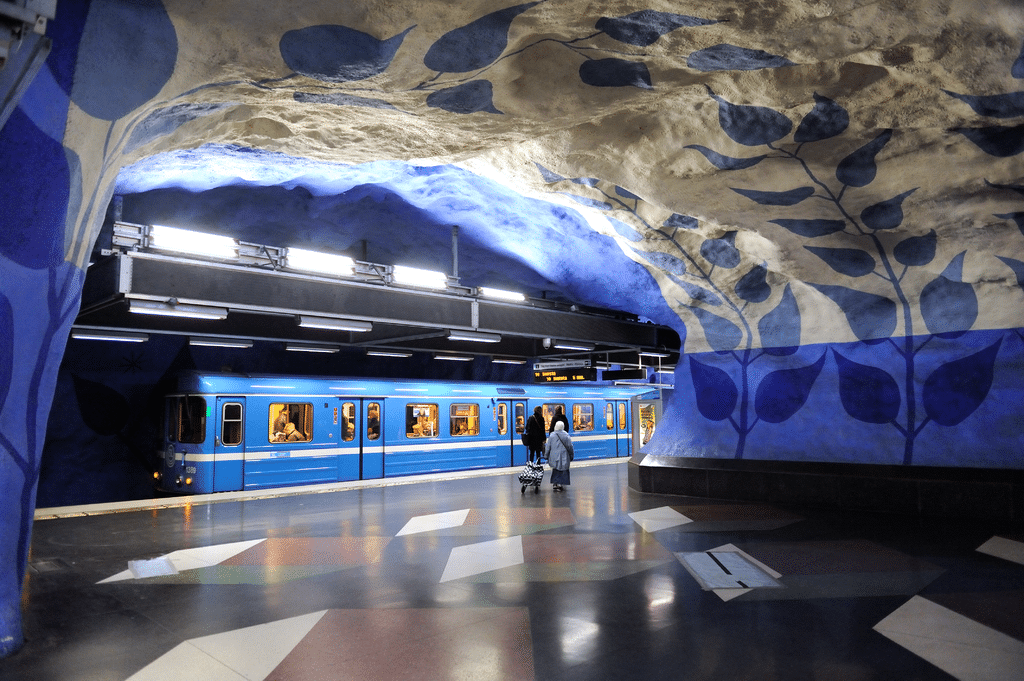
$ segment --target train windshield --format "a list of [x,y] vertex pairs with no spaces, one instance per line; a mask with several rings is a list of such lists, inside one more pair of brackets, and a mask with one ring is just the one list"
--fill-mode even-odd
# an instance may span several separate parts
[[196,444],[204,442],[206,433],[206,422],[207,412],[205,399],[197,396],[184,396],[171,399],[177,403],[175,410],[177,426],[176,440],[181,443]]

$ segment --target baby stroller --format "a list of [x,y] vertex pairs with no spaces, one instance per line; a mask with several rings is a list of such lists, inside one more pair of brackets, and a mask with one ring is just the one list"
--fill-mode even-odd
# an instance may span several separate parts
[[521,487],[521,494],[525,494],[525,491],[528,486],[534,486],[535,493],[539,492],[544,472],[544,467],[541,460],[533,461],[529,459],[518,477]]

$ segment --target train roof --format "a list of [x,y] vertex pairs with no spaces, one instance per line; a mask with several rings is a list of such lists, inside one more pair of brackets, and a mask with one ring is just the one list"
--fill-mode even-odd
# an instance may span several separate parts
[[416,379],[306,376],[261,374],[208,373],[192,371],[179,374],[178,381],[178,392],[243,395],[354,395],[370,397],[412,397],[417,396],[454,397],[553,399],[562,398],[581,399],[587,397],[607,399],[629,399],[657,392],[653,387],[644,385],[628,385],[544,383],[532,384]]

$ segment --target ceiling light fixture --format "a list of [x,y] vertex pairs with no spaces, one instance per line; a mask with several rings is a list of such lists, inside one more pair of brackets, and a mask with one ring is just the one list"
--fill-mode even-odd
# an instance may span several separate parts
[[372,330],[372,323],[363,321],[354,320],[303,315],[299,315],[299,326],[306,328],[324,329],[337,331],[368,332]]
[[253,341],[249,340],[211,337],[190,337],[189,342],[190,346],[216,347],[246,349],[253,347]]
[[434,271],[396,265],[392,269],[393,278],[396,283],[412,286],[442,290],[447,288],[447,275]]
[[492,363],[500,364],[517,365],[521,365],[526,364],[526,360],[513,359],[507,358],[493,358]]
[[400,358],[407,358],[412,356],[411,352],[385,350],[375,350],[369,349],[365,352],[367,356]]
[[671,357],[669,353],[668,353],[642,351],[637,354],[641,357],[662,358],[666,358]]
[[491,298],[516,302],[525,302],[525,296],[521,293],[494,288],[486,287],[478,287],[478,294],[490,298]]
[[148,334],[116,331],[80,330],[74,330],[70,333],[72,338],[80,340],[94,340],[124,342],[145,342],[149,338]]
[[465,362],[472,361],[473,357],[469,356],[447,355],[441,354],[437,354],[433,357],[438,360],[455,361],[460,361]]
[[158,249],[225,259],[235,259],[238,255],[237,241],[229,237],[158,225],[152,225],[149,230],[149,247]]
[[199,319],[215,319],[222,320],[227,318],[228,310],[224,308],[201,305],[178,304],[173,298],[166,302],[143,300],[129,300],[129,311],[138,314],[143,314],[192,318]]
[[293,269],[332,275],[353,275],[355,267],[355,261],[349,257],[307,250],[293,247],[288,247],[286,255],[286,266]]
[[557,349],[584,351],[591,351],[595,349],[595,345],[568,341],[554,341],[553,347]]
[[493,343],[501,342],[502,337],[498,334],[468,331],[449,331],[448,336],[448,340]]
[[287,351],[300,352],[323,353],[337,353],[341,349],[337,346],[304,344],[295,344],[289,343],[284,346]]

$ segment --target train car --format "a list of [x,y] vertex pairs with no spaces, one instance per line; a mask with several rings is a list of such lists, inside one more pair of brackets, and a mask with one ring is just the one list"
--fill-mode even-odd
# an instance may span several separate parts
[[404,476],[416,474],[524,465],[528,453],[521,440],[524,424],[537,405],[542,407],[548,425],[558,406],[568,418],[577,460],[631,456],[633,421],[629,402],[644,390],[642,386],[620,386],[547,384],[526,385],[388,379],[234,375],[190,372],[179,376],[178,391],[166,397],[162,448],[156,477],[158,490],[168,493],[196,494]]

